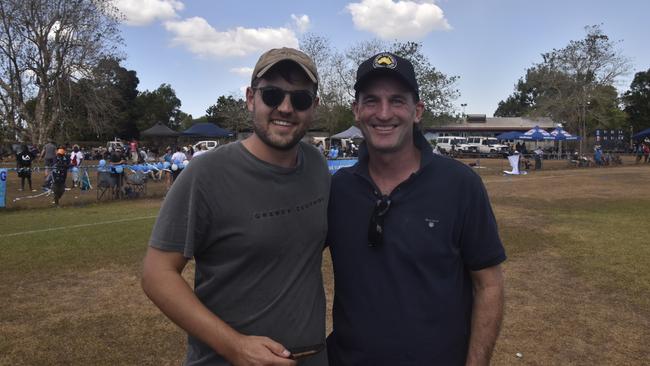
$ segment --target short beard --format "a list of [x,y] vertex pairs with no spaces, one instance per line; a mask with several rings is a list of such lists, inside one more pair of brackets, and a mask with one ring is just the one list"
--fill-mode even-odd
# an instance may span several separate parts
[[269,137],[268,133],[259,127],[257,123],[253,122],[253,128],[254,132],[260,139],[264,143],[268,146],[277,150],[286,151],[290,150],[296,146],[305,135],[306,131],[299,132],[295,135],[286,143],[279,143],[273,140]]

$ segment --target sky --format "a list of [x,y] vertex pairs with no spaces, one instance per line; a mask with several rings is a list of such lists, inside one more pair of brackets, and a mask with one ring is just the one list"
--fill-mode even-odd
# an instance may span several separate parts
[[434,67],[445,74],[460,76],[456,86],[461,93],[455,104],[459,112],[493,115],[499,102],[512,94],[515,84],[532,65],[541,61],[541,54],[567,45],[569,41],[584,39],[586,26],[600,24],[604,33],[617,42],[622,54],[630,59],[630,72],[619,79],[617,87],[621,93],[627,90],[636,72],[650,70],[650,28],[647,23],[647,16],[650,12],[650,0],[437,0],[397,1],[393,0],[313,1],[137,0],[114,0],[115,6],[122,12],[123,66],[138,73],[140,91],[153,90],[164,83],[170,84],[183,104],[180,109],[198,119],[222,95],[241,97],[250,80],[252,69],[259,56],[268,49],[282,46],[297,47],[301,36],[307,32],[328,38],[333,48],[341,52],[361,41],[373,39],[422,42],[425,54]]

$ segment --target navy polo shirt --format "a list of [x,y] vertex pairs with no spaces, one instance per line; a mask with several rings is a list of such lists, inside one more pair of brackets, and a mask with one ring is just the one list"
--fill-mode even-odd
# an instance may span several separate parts
[[393,190],[389,197],[391,205],[384,219],[383,245],[368,247],[368,228],[372,211],[381,195],[368,174],[368,155],[364,145],[360,151],[359,161],[355,166],[339,170],[332,178],[328,218],[329,232],[327,242],[331,249],[335,279],[335,293],[333,313],[333,332],[328,338],[329,365],[464,365],[466,357],[470,332],[473,291],[470,272],[499,264],[506,258],[486,191],[480,177],[466,165],[449,158],[433,154],[431,147],[419,131],[415,131],[415,144],[421,152],[420,170]]

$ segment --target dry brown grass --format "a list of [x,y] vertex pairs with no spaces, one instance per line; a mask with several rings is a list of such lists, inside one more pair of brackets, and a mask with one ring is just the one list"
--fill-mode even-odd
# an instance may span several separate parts
[[[504,265],[507,280],[506,317],[492,363],[496,365],[645,365],[650,358],[649,348],[650,310],[647,300],[639,299],[647,288],[639,284],[639,293],[625,279],[606,271],[601,273],[615,282],[600,277],[598,271],[584,265],[566,246],[578,246],[581,240],[595,240],[586,233],[577,233],[578,238],[565,239],[566,230],[561,220],[572,215],[575,210],[597,211],[601,202],[637,201],[650,205],[647,183],[650,179],[650,166],[636,166],[596,169],[546,170],[519,177],[504,177],[499,172],[498,160],[491,167],[483,158],[481,173],[491,197],[509,259]],[[10,272],[2,269],[12,247],[0,237],[0,273],[4,280],[0,287],[0,365],[177,365],[183,360],[186,336],[154,307],[142,292],[139,285],[140,266],[145,242],[132,244],[138,254],[127,260],[104,256],[102,261],[83,263],[84,254],[79,253],[80,259],[63,268],[44,265],[24,271],[12,264]],[[331,328],[331,307],[333,288],[331,261],[326,251],[323,266],[328,306],[328,332]],[[191,282],[193,265],[189,265],[184,276]],[[638,246],[647,244],[646,236],[638,239]],[[607,236],[594,227],[595,235]],[[649,264],[649,259],[645,256],[640,263]],[[605,270],[616,270],[615,262]],[[647,275],[646,267],[638,270]],[[599,251],[590,254],[597,259]]]

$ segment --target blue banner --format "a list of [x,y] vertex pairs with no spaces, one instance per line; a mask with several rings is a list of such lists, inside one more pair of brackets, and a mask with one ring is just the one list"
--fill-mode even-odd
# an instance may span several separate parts
[[0,208],[3,208],[7,206],[5,206],[6,194],[6,183],[8,171],[7,169],[0,169]]
[[339,159],[337,160],[328,160],[328,164],[330,173],[333,174],[339,169],[341,168],[348,167],[352,166],[357,163],[357,159]]

